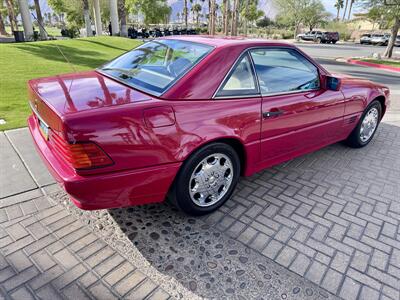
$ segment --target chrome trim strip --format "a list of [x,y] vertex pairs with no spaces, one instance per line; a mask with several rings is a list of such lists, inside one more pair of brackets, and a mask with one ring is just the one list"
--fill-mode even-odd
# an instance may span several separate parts
[[214,98],[212,99],[229,99],[246,98],[252,98],[261,97],[261,95],[259,94],[254,94],[250,95],[245,95],[229,96],[217,96]]
[[297,90],[293,91],[277,92],[265,94],[260,95],[263,97],[275,96],[280,95],[287,95],[300,93],[307,92],[315,91],[319,91],[321,89],[309,89],[305,90]]
[[33,112],[36,116],[41,122],[42,123],[48,128],[50,128],[50,127],[42,118],[39,114],[35,107],[33,106],[31,101],[29,101],[30,105],[31,108]]
[[[255,97],[252,95],[248,96],[246,95],[230,96],[216,97],[216,95],[229,74],[236,65],[239,60],[246,52],[250,52],[251,50],[262,49],[288,49],[296,51],[300,55],[309,62],[316,68],[318,72],[319,80],[320,82],[320,69],[318,65],[306,57],[299,51],[294,47],[286,46],[288,47],[282,46],[255,46],[253,47],[249,47],[242,51],[221,82],[217,89],[213,94],[212,99],[233,98],[231,99],[238,98],[248,98]],[[266,94],[262,94],[259,85],[258,77],[255,68],[254,62],[252,57],[250,53],[249,54],[253,70],[257,80],[258,89],[260,92],[259,96],[264,97],[280,95],[292,94],[304,92],[317,91],[321,89],[321,85],[318,89],[303,90],[284,92],[279,92]]]

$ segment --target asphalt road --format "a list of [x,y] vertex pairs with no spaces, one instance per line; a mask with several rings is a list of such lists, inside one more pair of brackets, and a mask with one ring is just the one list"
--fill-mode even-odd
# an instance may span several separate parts
[[[373,52],[384,51],[385,47],[354,44],[353,45],[345,44],[328,45],[322,44],[295,44],[309,55],[314,58],[329,71],[333,73],[340,73],[350,75],[356,77],[365,78],[375,82],[383,84],[389,87],[391,91],[391,98],[390,117],[388,113],[386,118],[395,121],[399,124],[400,116],[400,73],[356,65],[336,61],[335,58],[347,58],[357,56],[369,55]],[[400,49],[398,46],[395,50],[395,55],[400,57]]]
[[[324,57],[328,58],[333,57],[346,57],[344,58],[352,57],[369,56],[375,53],[382,53],[386,50],[386,46],[381,46],[363,45],[350,43],[342,44],[325,44],[303,43],[294,43],[304,51],[311,55],[315,57]],[[400,47],[394,47],[394,55],[400,57]]]

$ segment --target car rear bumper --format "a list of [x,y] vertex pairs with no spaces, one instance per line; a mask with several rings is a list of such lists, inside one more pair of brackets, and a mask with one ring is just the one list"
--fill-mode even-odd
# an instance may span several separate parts
[[86,176],[82,176],[78,174],[57,157],[42,136],[37,125],[36,119],[32,115],[28,119],[28,125],[33,138],[35,147],[52,175],[70,196],[74,204],[78,207],[85,210],[104,209],[130,206],[163,201],[178,171],[181,164],[181,162],[133,170]]

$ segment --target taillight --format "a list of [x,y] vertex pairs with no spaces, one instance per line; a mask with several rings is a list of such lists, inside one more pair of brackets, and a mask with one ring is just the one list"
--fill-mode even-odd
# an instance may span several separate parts
[[98,146],[92,142],[87,142],[81,143],[71,144],[67,142],[61,137],[58,134],[54,133],[51,135],[51,139],[55,148],[60,156],[68,162],[76,169],[86,169],[102,167],[107,166],[113,164],[113,162],[109,156]]
[[111,159],[94,143],[89,142],[87,143],[73,144],[69,144],[70,151],[72,160],[71,162],[72,166],[76,169],[83,169],[101,167],[113,164],[112,163]]

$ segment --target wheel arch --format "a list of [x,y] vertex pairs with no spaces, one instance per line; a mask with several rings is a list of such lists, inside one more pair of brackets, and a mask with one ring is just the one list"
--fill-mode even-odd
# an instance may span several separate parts
[[195,152],[201,149],[210,144],[215,143],[224,143],[230,146],[235,150],[239,157],[240,162],[241,174],[242,175],[244,175],[247,167],[247,152],[244,144],[239,138],[228,136],[230,137],[213,138],[215,139],[208,140],[203,143],[200,144],[193,148],[185,157],[183,161],[185,161]]
[[372,99],[371,103],[376,100],[380,102],[382,108],[382,112],[381,119],[382,119],[386,111],[386,100],[385,96],[381,95],[378,96]]

